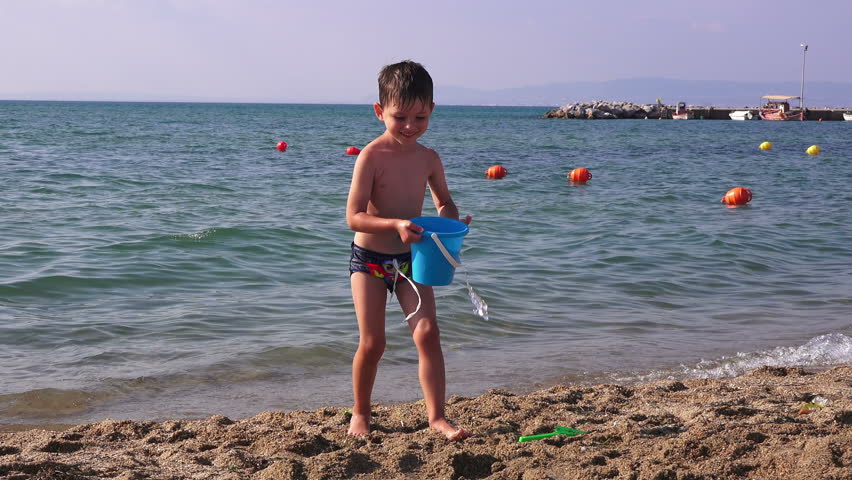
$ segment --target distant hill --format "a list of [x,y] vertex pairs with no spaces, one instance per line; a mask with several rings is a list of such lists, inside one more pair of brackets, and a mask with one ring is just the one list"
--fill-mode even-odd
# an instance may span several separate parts
[[[727,107],[758,106],[763,95],[784,95],[799,96],[801,85],[796,82],[759,82],[674,80],[657,78],[637,78],[595,82],[569,82],[526,87],[494,90],[483,90],[452,86],[444,87],[436,86],[435,99],[437,103],[448,105],[508,105],[559,106],[571,103],[599,100],[616,101],[626,101],[643,104],[655,103],[657,98],[661,98],[664,104],[674,104],[682,100],[690,105]],[[852,107],[852,83],[814,81],[805,83],[805,105],[812,108],[823,107],[843,108]]]
[[[483,105],[556,107],[577,102],[591,102],[597,100],[631,102],[641,104],[653,104],[659,97],[667,106],[683,101],[690,105],[699,106],[733,107],[758,106],[763,95],[799,95],[801,85],[796,82],[756,82],[676,80],[660,78],[636,78],[594,82],[590,81],[555,83],[533,86],[488,90],[455,86],[436,85],[435,102],[441,105]],[[377,95],[373,92],[355,97],[293,98],[247,93],[245,97],[198,96],[179,94],[160,95],[136,92],[59,92],[32,94],[6,94],[0,91],[0,100],[132,101],[149,102],[191,102],[338,103],[373,104]],[[840,108],[852,110],[852,83],[813,81],[805,84],[805,105],[811,108]]]

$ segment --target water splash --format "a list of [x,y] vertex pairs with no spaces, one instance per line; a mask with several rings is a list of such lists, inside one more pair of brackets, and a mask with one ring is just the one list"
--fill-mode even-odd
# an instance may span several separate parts
[[489,321],[488,309],[488,305],[481,296],[477,294],[473,287],[470,285],[468,272],[464,268],[466,286],[467,286],[469,298],[474,308],[472,312],[486,321]]

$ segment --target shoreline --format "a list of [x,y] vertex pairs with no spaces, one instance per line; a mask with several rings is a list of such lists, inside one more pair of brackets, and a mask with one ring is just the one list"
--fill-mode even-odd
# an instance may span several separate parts
[[[344,408],[330,406],[310,411],[271,411],[236,421],[220,415],[197,421],[105,421],[73,426],[60,431],[37,429],[0,433],[0,476],[19,478],[176,478],[270,479],[275,478],[482,478],[505,479],[561,478],[715,478],[838,479],[852,476],[852,365],[816,371],[793,367],[761,367],[735,379],[663,380],[629,386],[606,384],[592,386],[560,385],[519,396],[497,388],[477,397],[450,397],[447,408],[449,418],[475,433],[471,439],[452,444],[428,429],[423,401],[374,407],[373,433],[365,440],[346,436],[347,414]],[[573,437],[559,436],[519,444],[518,436],[551,432],[556,425],[580,429],[586,433]],[[824,402],[824,406],[799,414],[808,402]]]

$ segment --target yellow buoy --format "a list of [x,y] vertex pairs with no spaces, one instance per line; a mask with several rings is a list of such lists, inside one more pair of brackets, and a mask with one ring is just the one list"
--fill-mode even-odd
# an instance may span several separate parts
[[806,151],[807,154],[812,155],[819,155],[819,154],[821,150],[819,146],[817,145],[813,145],[809,147],[808,147]]
[[759,145],[759,149],[762,150],[771,150],[772,148],[772,143],[768,141],[764,141]]

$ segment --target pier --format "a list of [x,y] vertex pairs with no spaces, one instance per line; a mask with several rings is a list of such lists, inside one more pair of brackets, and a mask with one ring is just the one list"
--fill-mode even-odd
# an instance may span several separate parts
[[[636,104],[628,102],[599,101],[568,104],[551,110],[545,113],[544,118],[597,119],[672,119],[672,115],[676,112],[676,106],[667,105],[660,102],[653,104]],[[690,119],[701,120],[731,120],[729,113],[736,111],[748,111],[752,113],[756,121],[760,107],[727,107],[705,106],[685,106],[686,110],[690,115]],[[844,121],[843,114],[852,111],[850,108],[805,108],[805,121]]]
[[[729,113],[736,111],[751,111],[757,119],[759,107],[741,107],[737,108],[705,106],[691,106],[686,109],[692,113],[692,119],[719,120],[730,120]],[[805,113],[805,121],[818,121],[821,119],[824,121],[844,121],[843,113],[852,111],[852,109],[813,108],[806,108]],[[668,119],[670,118],[670,110]]]

